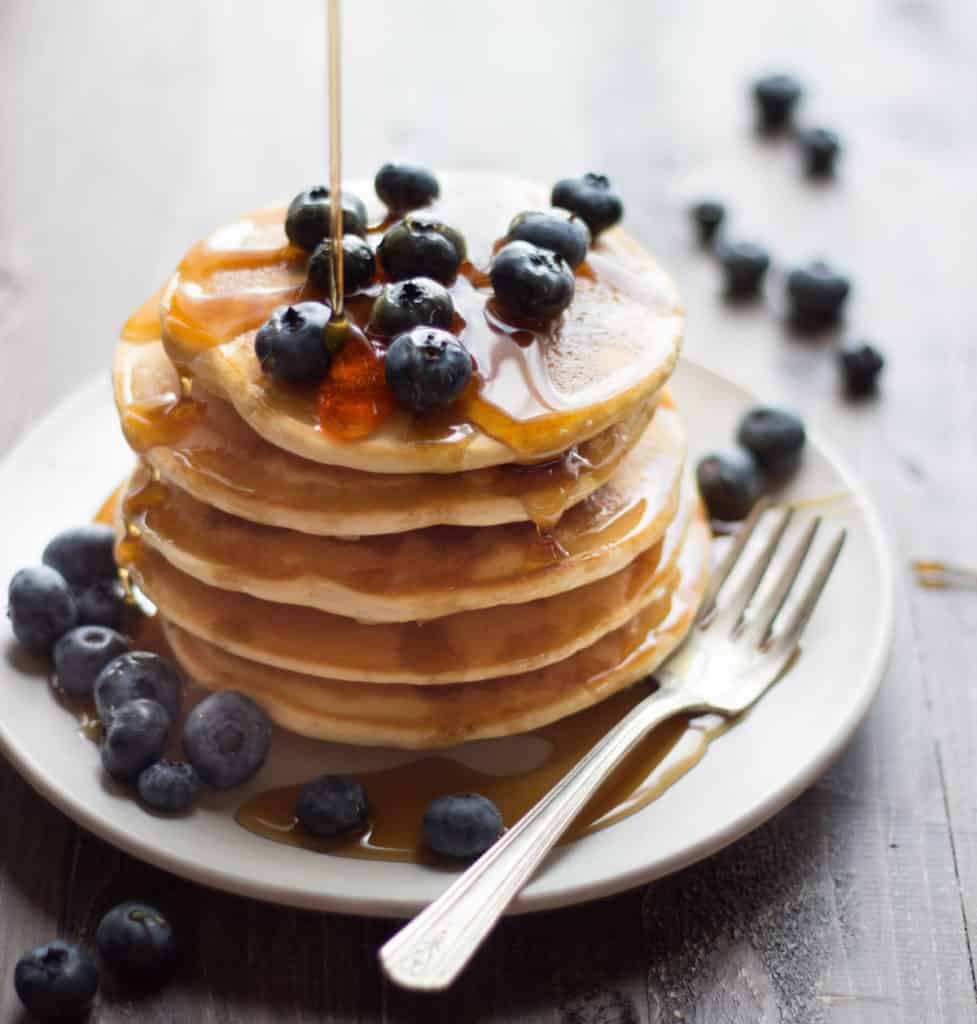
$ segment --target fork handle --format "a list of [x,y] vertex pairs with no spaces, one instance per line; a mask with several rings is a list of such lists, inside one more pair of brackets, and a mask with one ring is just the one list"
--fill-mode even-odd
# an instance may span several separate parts
[[449,986],[555,844],[616,765],[655,727],[679,713],[704,709],[701,701],[672,690],[662,688],[642,701],[614,727],[545,796],[430,905],[383,946],[378,954],[386,976],[402,987],[419,991],[440,991]]

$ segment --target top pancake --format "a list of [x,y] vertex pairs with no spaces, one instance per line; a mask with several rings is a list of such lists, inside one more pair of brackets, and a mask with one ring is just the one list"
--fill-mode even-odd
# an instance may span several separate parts
[[[166,287],[160,306],[163,342],[173,363],[230,403],[253,430],[278,447],[317,462],[376,473],[450,473],[496,465],[542,461],[597,434],[632,413],[658,391],[671,373],[680,347],[682,315],[674,285],[643,248],[619,228],[604,233],[577,272],[575,299],[566,312],[538,334],[501,323],[496,310],[485,307],[492,294],[485,277],[495,245],[515,213],[548,206],[545,189],[519,180],[483,174],[441,174],[441,199],[426,211],[462,232],[467,241],[469,262],[450,289],[464,324],[459,336],[475,357],[479,386],[442,415],[415,417],[399,409],[370,436],[357,440],[335,440],[320,430],[313,389],[285,385],[262,373],[253,351],[254,332],[276,305],[300,299],[307,255],[287,246],[283,227],[284,205],[266,209],[223,228],[190,250]],[[349,311],[354,321],[366,320],[372,293],[349,300]],[[377,220],[384,214],[368,185],[351,183]],[[382,236],[379,229],[368,236],[374,246]],[[130,324],[129,341],[140,335]]]

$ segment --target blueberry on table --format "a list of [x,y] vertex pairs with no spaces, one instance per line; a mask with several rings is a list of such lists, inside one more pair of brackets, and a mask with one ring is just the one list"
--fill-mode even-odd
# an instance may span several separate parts
[[105,734],[101,749],[101,758],[104,769],[116,780],[124,782],[133,782],[143,770],[160,759],[165,751],[171,724],[171,717],[162,705],[153,700],[139,699],[124,704],[115,711],[105,726]]
[[551,195],[551,205],[569,210],[584,220],[593,237],[619,222],[623,216],[623,204],[621,198],[613,189],[609,180],[605,175],[587,173],[580,177],[564,179],[554,185]]
[[761,406],[749,410],[739,421],[736,438],[737,442],[751,453],[762,471],[772,477],[782,477],[793,473],[799,465],[806,438],[806,434],[803,422],[798,416],[786,410]]
[[[293,245],[311,252],[324,239],[331,236],[331,219],[332,203],[329,187],[319,185],[298,194],[289,205],[285,223],[286,236]],[[343,190],[342,197],[343,234],[366,235],[367,213],[365,205],[358,197]]]
[[116,577],[117,569],[114,554],[115,530],[106,524],[92,523],[66,530],[55,536],[45,547],[41,561],[59,572],[69,584],[85,586],[99,580]]
[[804,157],[807,173],[813,177],[824,177],[833,174],[836,161],[841,149],[840,139],[836,133],[828,129],[815,127],[806,129],[799,133],[798,138]]
[[503,820],[497,807],[491,800],[477,793],[449,794],[436,798],[426,809],[423,820],[423,834],[428,847],[435,852],[448,857],[464,860],[473,860],[483,853],[499,838],[503,830]]
[[797,78],[789,74],[777,73],[758,78],[753,84],[753,93],[762,129],[771,132],[778,131],[786,127],[792,118],[793,112],[803,92],[803,87]]
[[846,392],[852,396],[864,396],[874,393],[877,389],[878,378],[885,364],[885,358],[879,350],[867,342],[850,339],[843,342],[838,353],[838,359]]
[[377,256],[389,281],[399,281],[417,277],[427,277],[443,283],[450,283],[457,276],[458,270],[467,253],[465,243],[458,232],[431,218],[416,216],[408,216],[387,231],[378,246]]
[[182,701],[183,684],[180,674],[167,660],[152,652],[137,651],[122,654],[107,664],[98,675],[94,687],[96,709],[102,723],[107,726],[117,710],[129,702],[140,699],[155,701],[162,705],[174,721],[179,717]]
[[316,837],[331,837],[361,828],[366,822],[368,810],[367,795],[361,783],[353,777],[342,775],[322,775],[304,786],[298,797],[295,810],[297,820],[304,830]]
[[330,319],[330,307],[320,302],[310,301],[276,308],[269,319],[259,328],[255,337],[255,353],[264,372],[284,380],[299,382],[317,380],[325,376],[330,366],[330,353],[325,342],[325,331]]
[[177,945],[172,926],[164,914],[153,906],[137,902],[126,902],[115,907],[106,913],[97,927],[95,941],[99,954],[104,964],[121,979],[142,984],[161,984],[172,974],[177,958]]
[[[344,294],[350,294],[366,288],[373,282],[376,272],[376,265],[374,252],[366,240],[356,235],[345,235],[342,242],[343,258],[343,286]],[[307,271],[309,282],[315,287],[328,293],[332,282],[332,262],[333,244],[331,239],[325,239],[316,248],[310,258]]]
[[711,518],[729,522],[741,520],[747,517],[760,496],[762,481],[757,465],[751,453],[741,448],[710,453],[699,461],[696,471],[697,484]]
[[48,654],[57,640],[77,623],[78,609],[70,587],[60,572],[47,565],[19,570],[11,580],[8,590],[8,614],[16,638],[23,647],[36,654]]
[[544,249],[549,250],[561,256],[573,270],[585,260],[591,241],[590,232],[583,218],[557,210],[552,212],[536,211],[526,211],[519,214],[510,222],[505,241],[525,241]]
[[96,625],[118,630],[125,621],[128,608],[125,591],[120,581],[115,578],[106,578],[95,582],[87,586],[71,587],[77,605],[79,625]]
[[440,187],[437,178],[428,168],[417,164],[388,162],[383,165],[376,174],[374,182],[375,190],[378,196],[390,210],[400,213],[427,206],[440,195]]
[[698,239],[702,245],[708,245],[714,240],[725,217],[726,210],[724,204],[716,200],[704,199],[693,204],[690,208],[690,214],[697,231]]
[[495,256],[490,271],[491,283],[498,301],[505,309],[518,317],[538,321],[552,318],[566,309],[574,298],[575,282],[573,271],[562,257],[551,251],[524,241],[513,241],[502,247]]
[[373,304],[367,328],[373,333],[388,337],[394,337],[417,326],[432,326],[446,328],[451,325],[455,311],[453,300],[449,292],[440,283],[429,278],[420,277],[386,285]]
[[83,625],[76,627],[65,634],[58,640],[54,648],[53,657],[57,686],[66,693],[80,697],[92,697],[96,680],[103,669],[117,657],[129,651],[130,646],[126,638],[112,629],[100,626]]
[[418,327],[395,338],[387,352],[385,362],[386,381],[398,403],[409,411],[420,413],[448,405],[456,400],[470,380],[473,368],[471,355],[455,336],[440,328]]
[[726,293],[732,297],[743,298],[756,295],[759,291],[771,261],[768,251],[758,244],[747,242],[723,242],[718,246],[717,255],[724,274]]
[[850,291],[850,283],[847,277],[835,271],[823,261],[817,261],[807,266],[794,269],[788,274],[786,285],[792,320],[801,327],[818,327],[833,324],[840,318],[843,307]]
[[193,767],[189,763],[161,760],[144,768],[137,778],[137,791],[143,803],[154,810],[167,813],[183,813],[189,810],[196,800],[200,787],[199,777]]
[[93,959],[84,949],[61,940],[56,940],[36,948],[19,959],[14,969],[14,983],[17,994],[26,1009],[36,1018],[45,1021],[81,1018],[90,1008],[98,989],[99,971]]
[[268,755],[271,741],[271,723],[264,711],[246,695],[235,691],[223,691],[211,695],[195,707],[188,717],[184,728],[183,745],[188,760],[203,782],[218,789],[228,789],[248,781],[261,769]]

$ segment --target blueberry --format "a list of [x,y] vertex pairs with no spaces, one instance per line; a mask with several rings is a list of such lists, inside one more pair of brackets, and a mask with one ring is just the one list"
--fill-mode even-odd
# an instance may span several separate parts
[[289,381],[318,380],[325,376],[329,368],[331,357],[325,343],[325,331],[330,319],[330,307],[320,302],[310,301],[276,308],[269,319],[259,328],[255,338],[255,352],[264,372]]
[[116,577],[117,569],[114,554],[115,530],[106,524],[92,523],[62,531],[47,544],[42,555],[42,562],[61,573],[67,582],[74,585],[87,585],[97,580]]
[[[345,235],[342,242],[343,258],[343,278],[344,294],[350,294],[366,288],[373,282],[376,272],[376,266],[374,252],[366,240],[355,235]],[[316,248],[310,258],[308,266],[308,279],[313,286],[325,292],[330,289],[332,277],[332,257],[333,245],[331,239],[325,239]]]
[[[291,243],[310,252],[324,239],[331,235],[331,202],[329,189],[324,186],[316,186],[297,195],[289,205],[286,217],[285,228],[287,236]],[[343,233],[362,236],[366,235],[367,215],[365,204],[353,194],[343,191],[342,198]]]
[[393,337],[418,326],[450,327],[455,311],[450,293],[438,282],[428,278],[420,277],[397,283],[385,285],[372,307],[368,326],[372,332],[388,337]]
[[467,793],[441,796],[433,801],[426,809],[423,820],[423,830],[426,843],[434,852],[453,858],[471,860],[481,855],[496,841],[503,831],[503,822],[499,810],[491,800],[477,793]]
[[378,246],[377,255],[388,279],[398,281],[416,277],[426,277],[449,284],[457,275],[458,270],[467,253],[465,244],[460,234],[430,217],[408,216],[388,230]]
[[788,411],[770,407],[757,407],[750,410],[741,418],[737,430],[736,440],[744,448],[750,451],[762,471],[770,476],[779,477],[788,475],[796,470],[799,464],[806,439],[804,424],[799,417]]
[[787,276],[786,289],[791,308],[791,317],[796,324],[803,327],[817,327],[833,324],[839,319],[846,299],[850,291],[850,282],[846,277],[835,271],[822,261],[817,261],[808,266],[794,269]]
[[53,654],[54,666],[58,687],[67,693],[81,697],[92,697],[96,679],[108,663],[129,650],[129,643],[122,635],[107,627],[83,625],[76,627],[65,634],[56,642]]
[[77,606],[68,584],[59,572],[47,566],[19,570],[10,581],[8,592],[8,613],[15,636],[21,645],[33,653],[48,654],[59,638],[76,624],[78,616]]
[[98,625],[117,630],[124,624],[128,608],[124,589],[119,579],[103,579],[84,587],[73,587],[72,590],[78,610],[78,625]]
[[712,518],[725,521],[735,521],[743,519],[749,514],[760,494],[762,481],[757,465],[752,455],[744,449],[738,448],[708,454],[699,461],[696,472],[699,490]]
[[690,209],[690,214],[697,230],[699,241],[704,245],[708,245],[712,242],[724,220],[726,212],[725,207],[722,203],[716,200],[705,199],[697,202]]
[[322,775],[304,786],[298,798],[295,811],[298,821],[307,832],[318,837],[330,837],[359,828],[365,824],[368,811],[367,795],[361,783],[352,777],[343,775]]
[[161,760],[145,768],[138,776],[137,789],[142,802],[154,810],[170,813],[182,813],[188,811],[195,801],[199,792],[200,784],[197,773],[189,763]]
[[854,396],[862,396],[874,393],[877,388],[877,379],[885,364],[885,358],[878,349],[865,341],[846,340],[839,349],[838,360],[847,394]]
[[814,177],[824,177],[832,174],[841,146],[838,135],[833,131],[822,128],[810,128],[801,132],[798,137],[804,156],[807,173]]
[[518,240],[525,241],[558,254],[574,269],[585,260],[591,240],[590,232],[585,222],[577,216],[558,210],[553,212],[529,211],[518,214],[509,225],[506,241]]
[[461,394],[471,377],[473,364],[470,354],[458,340],[448,332],[438,328],[418,327],[398,336],[389,347],[385,361],[386,380],[398,403],[409,411],[420,413],[451,404]]
[[143,984],[160,984],[169,978],[176,964],[177,956],[176,940],[170,923],[163,913],[152,906],[137,902],[126,902],[115,907],[105,914],[97,928],[95,940],[100,957],[105,965],[122,979]]
[[138,651],[122,654],[107,664],[97,677],[94,687],[96,710],[103,724],[107,726],[117,710],[130,701],[144,699],[158,702],[165,708],[171,719],[175,720],[179,717],[182,701],[182,680],[175,668],[165,659],[152,652]]
[[223,691],[211,695],[196,706],[187,718],[183,739],[185,753],[202,781],[218,789],[227,789],[246,782],[258,772],[267,758],[271,741],[271,723],[264,711],[249,697],[234,691]]
[[143,770],[160,759],[166,747],[172,718],[162,705],[153,700],[139,699],[126,703],[115,711],[105,727],[105,734],[101,749],[101,759],[104,768],[112,777],[120,781],[134,781]]
[[525,241],[513,241],[500,248],[493,261],[490,272],[491,281],[496,297],[504,308],[519,317],[537,321],[552,318],[570,306],[575,290],[575,278],[572,270],[561,256]]
[[384,164],[376,174],[374,183],[377,196],[394,212],[403,212],[429,205],[440,193],[439,183],[432,171],[420,165],[388,162]]
[[725,275],[726,294],[735,297],[745,297],[757,294],[770,264],[770,257],[766,249],[759,245],[749,242],[739,242],[731,243],[723,242],[718,246],[717,255]]
[[61,940],[56,940],[48,944],[38,947],[20,958],[15,966],[14,983],[17,994],[23,1004],[32,1015],[42,1020],[77,1019],[87,1013],[97,992],[99,981],[99,972],[93,959],[85,950]]
[[551,205],[571,211],[584,220],[594,237],[620,221],[623,215],[623,204],[617,193],[613,191],[610,181],[606,176],[587,172],[581,177],[560,180],[553,188],[551,196]]
[[765,130],[771,132],[782,130],[790,121],[795,107],[803,92],[800,82],[793,76],[781,73],[764,76],[753,83],[753,95],[757,106],[761,127]]

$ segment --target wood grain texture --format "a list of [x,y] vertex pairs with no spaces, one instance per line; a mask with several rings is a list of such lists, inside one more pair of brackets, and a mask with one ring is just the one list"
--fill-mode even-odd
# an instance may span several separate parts
[[[486,167],[549,180],[590,168],[609,172],[628,201],[628,225],[675,270],[689,313],[687,351],[771,399],[795,407],[857,465],[883,509],[900,566],[917,553],[977,565],[975,363],[977,121],[973,117],[977,6],[945,0],[854,0],[816,4],[714,0],[457,4],[434,0],[421,4],[347,3],[347,167],[368,174],[383,158],[412,156],[436,166]],[[817,785],[772,821],[722,854],[649,888],[572,910],[504,922],[457,988],[435,999],[395,992],[380,979],[373,953],[394,928],[389,923],[287,912],[199,889],[131,860],[78,830],[0,766],[0,975],[0,1022],[21,1020],[9,978],[19,952],[56,932],[90,939],[101,913],[121,898],[155,898],[177,921],[187,951],[178,977],[165,991],[139,1000],[108,988],[94,1016],[101,1022],[466,1022],[572,1024],[771,1022],[842,1024],[962,1024],[977,1021],[973,948],[977,928],[976,603],[972,594],[915,591],[901,581],[896,646],[881,696],[848,751]],[[0,409],[0,453],[85,375],[106,369],[118,324],[159,283],[190,241],[236,213],[320,178],[325,164],[322,6],[314,0],[152,3],[147,0],[6,0],[0,7],[0,359],[7,388]],[[830,336],[798,339],[783,325],[781,268],[822,254],[855,276],[848,327],[877,339],[891,357],[880,400],[853,405],[840,398]],[[803,181],[793,145],[755,136],[745,90],[750,76],[773,66],[795,70],[811,85],[804,118],[838,128],[846,144],[839,178],[822,186]],[[763,303],[731,307],[720,299],[716,266],[692,242],[683,206],[704,192],[728,199],[732,235],[768,243],[777,262]]]

